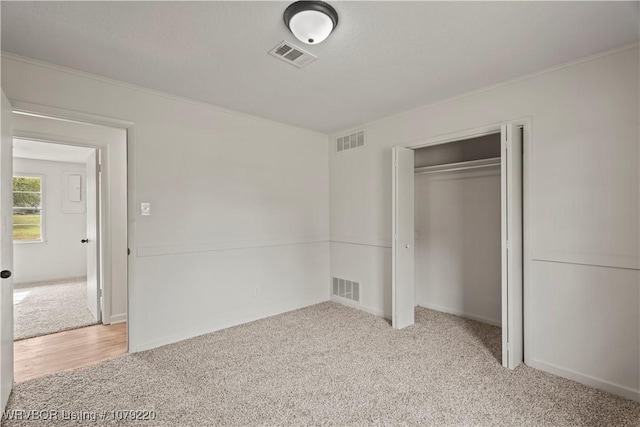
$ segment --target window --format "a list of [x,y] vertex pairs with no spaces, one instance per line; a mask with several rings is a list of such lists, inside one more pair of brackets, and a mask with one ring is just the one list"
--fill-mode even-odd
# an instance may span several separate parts
[[43,241],[42,225],[42,178],[31,176],[13,176],[13,238],[14,242],[39,242]]

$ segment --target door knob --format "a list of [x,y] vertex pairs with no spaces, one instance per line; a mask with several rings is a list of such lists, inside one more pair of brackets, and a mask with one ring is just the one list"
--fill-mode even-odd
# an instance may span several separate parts
[[7,270],[4,270],[0,272],[0,278],[5,279],[10,278],[12,274],[11,271]]
[[408,250],[410,248],[410,244],[407,244],[406,247]]
[[89,241],[89,239],[83,239],[82,238],[81,243],[88,243]]

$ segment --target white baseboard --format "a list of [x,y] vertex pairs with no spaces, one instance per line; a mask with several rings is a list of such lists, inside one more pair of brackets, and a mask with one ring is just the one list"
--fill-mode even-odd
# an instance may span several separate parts
[[126,322],[127,318],[127,313],[123,313],[119,314],[111,315],[109,320],[109,324],[114,324]]
[[[470,319],[500,327],[501,327],[501,321],[458,311],[435,305],[429,304],[419,304],[419,306],[430,309]],[[335,295],[331,295],[330,300],[350,307],[355,308],[386,319],[391,320],[392,316],[388,313],[384,313],[383,311],[365,306],[359,303]]]
[[218,321],[214,326],[209,323],[203,323],[193,327],[188,332],[178,335],[169,336],[153,341],[137,344],[129,342],[129,353],[134,353],[149,350],[199,336],[204,335],[247,323],[267,318],[308,307],[324,302],[322,299],[318,301],[304,303],[300,305],[291,305],[267,314],[260,314],[249,316],[242,316],[235,318],[227,319],[223,321]]
[[65,277],[53,279],[36,281],[18,282],[14,282],[14,288],[18,289],[22,288],[53,285],[75,283],[80,282],[87,282],[87,276],[75,276],[73,277]]
[[342,304],[349,307],[361,310],[379,317],[382,317],[388,320],[391,320],[391,315],[383,312],[383,311],[367,307],[357,302],[352,301],[338,296],[332,295],[330,297],[330,301]]
[[502,326],[501,320],[497,320],[460,311],[432,304],[418,304],[418,306],[450,314],[466,318],[480,322],[500,327]]
[[528,363],[528,365],[534,368],[542,370],[589,386],[595,388],[632,400],[640,402],[640,390],[636,390],[620,385],[598,378],[583,374],[577,372],[535,359]]

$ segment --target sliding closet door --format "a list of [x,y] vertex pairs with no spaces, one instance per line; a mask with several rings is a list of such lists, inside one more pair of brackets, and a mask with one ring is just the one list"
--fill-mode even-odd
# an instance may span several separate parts
[[501,159],[501,175],[502,187],[501,191],[502,217],[502,365],[513,370],[523,361],[523,265],[522,214],[522,160],[523,144],[521,130],[518,126],[512,124],[502,125],[501,132],[502,146]]
[[414,154],[413,150],[397,147],[393,147],[393,179],[392,190],[393,206],[392,215],[393,229],[392,252],[392,324],[395,329],[401,329],[414,323],[415,294],[414,287],[414,181]]

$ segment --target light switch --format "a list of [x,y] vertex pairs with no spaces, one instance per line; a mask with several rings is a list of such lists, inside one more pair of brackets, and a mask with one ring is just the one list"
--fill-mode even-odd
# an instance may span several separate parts
[[142,204],[141,202],[141,215],[146,216],[150,215],[151,209],[150,203],[147,203],[143,202]]

